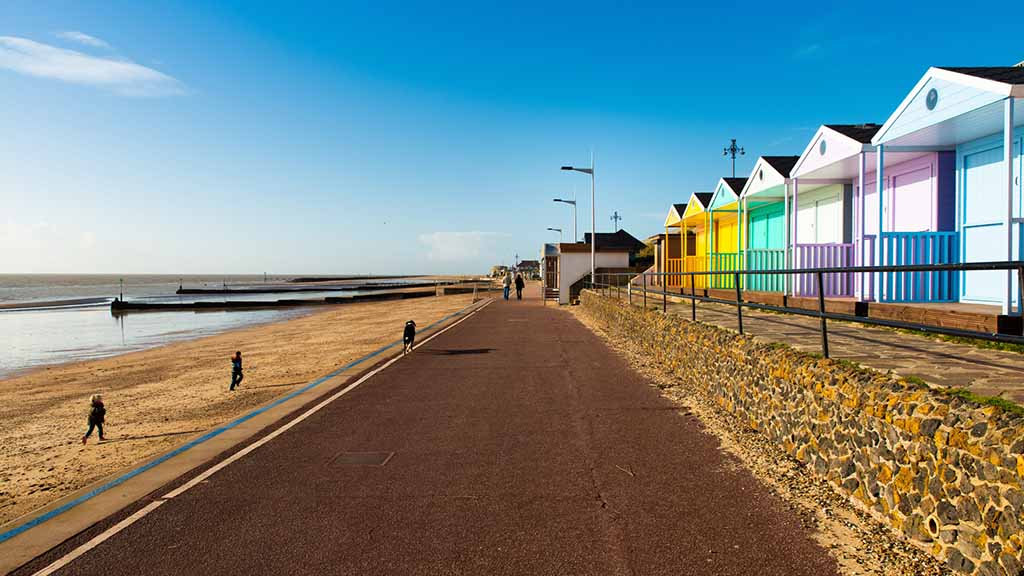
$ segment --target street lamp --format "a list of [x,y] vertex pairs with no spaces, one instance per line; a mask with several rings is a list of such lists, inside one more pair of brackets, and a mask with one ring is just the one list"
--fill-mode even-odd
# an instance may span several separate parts
[[562,166],[560,170],[567,171],[575,171],[590,175],[592,184],[591,189],[592,194],[591,203],[591,282],[596,282],[596,229],[595,206],[595,166],[594,157],[592,151],[591,167],[587,168],[581,168],[570,166]]
[[560,228],[556,228],[548,227],[547,230],[550,231],[554,231],[559,233],[560,235],[560,244],[563,240],[563,230]]
[[745,155],[745,149],[736,145],[736,139],[731,139],[731,144],[723,149],[723,156],[731,156],[732,162],[732,177],[735,177],[735,164],[737,155]]
[[552,200],[557,203],[564,203],[572,206],[573,210],[573,241],[574,243],[578,240],[577,229],[577,204],[576,200],[569,200],[556,198]]

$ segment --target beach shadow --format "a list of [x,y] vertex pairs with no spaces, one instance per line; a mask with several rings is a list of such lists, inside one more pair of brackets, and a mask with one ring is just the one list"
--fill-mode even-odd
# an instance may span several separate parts
[[251,389],[249,390],[272,388],[294,386],[305,383],[300,381],[298,382],[259,386],[247,386],[243,383],[236,387],[238,389]]
[[425,352],[432,355],[450,356],[461,355],[487,354],[495,349],[489,348],[478,348],[476,349],[465,349],[443,350],[429,350]]
[[148,435],[129,436],[125,436],[114,438],[109,437],[103,440],[103,444],[135,440],[139,440],[159,438],[183,435],[199,433],[205,430],[203,429],[197,429],[193,430],[189,430]]

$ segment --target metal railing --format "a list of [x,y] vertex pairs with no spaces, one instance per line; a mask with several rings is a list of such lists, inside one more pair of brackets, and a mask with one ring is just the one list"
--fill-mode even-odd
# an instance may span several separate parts
[[[841,274],[936,273],[944,272],[957,275],[974,271],[1011,271],[1015,273],[1018,311],[1023,301],[1020,287],[1024,287],[1024,261],[1007,261],[949,264],[891,266],[829,267],[783,270],[772,269],[664,273],[648,272],[632,276],[628,284],[611,281],[622,274],[598,274],[597,282],[589,284],[590,288],[618,298],[626,298],[631,305],[634,300],[641,301],[645,309],[651,301],[667,313],[669,298],[690,300],[691,320],[697,320],[697,302],[729,305],[736,308],[739,332],[743,335],[743,308],[820,318],[821,351],[826,358],[830,357],[827,319],[953,336],[1024,345],[1024,335],[1005,334],[939,326],[853,314],[830,312],[826,306],[826,279],[831,275]],[[816,309],[789,306],[785,295],[782,306],[743,300],[743,278],[751,275],[804,275],[814,279]],[[735,289],[735,300],[713,296],[702,286],[715,285],[707,276],[727,276],[731,278],[730,287]],[[656,277],[664,281],[666,276],[676,277],[670,285],[681,286],[679,293],[653,289],[651,278]]]

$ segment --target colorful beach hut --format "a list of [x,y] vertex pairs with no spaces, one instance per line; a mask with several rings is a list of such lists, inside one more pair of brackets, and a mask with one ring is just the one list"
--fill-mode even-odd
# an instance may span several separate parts
[[[848,227],[841,243],[833,248],[828,266],[926,264],[956,262],[954,219],[954,158],[951,152],[932,150],[906,150],[890,154],[884,161],[882,217],[879,216],[876,149],[871,140],[882,127],[876,124],[826,125],[820,128],[794,168],[795,189],[801,191],[810,186],[852,188],[852,201],[843,207],[852,213],[843,218]],[[856,296],[862,299],[889,302],[939,302],[956,300],[955,273],[935,273],[832,274],[827,277],[826,294],[832,296]],[[814,278],[802,278],[798,285],[809,282]]]
[[[755,164],[740,193],[741,210],[744,217],[744,230],[742,252],[742,259],[746,270],[781,270],[785,268],[788,238],[786,228],[790,173],[799,156],[761,156]],[[745,289],[756,291],[782,292],[787,284],[785,275],[758,274],[746,276]]]
[[[905,236],[892,239],[885,227],[888,213],[900,207],[884,193],[892,175],[887,158],[904,152],[953,152],[955,165],[954,208],[948,210],[955,221],[949,234],[958,260],[964,262],[1021,260],[1023,236],[1021,229],[1024,214],[1022,210],[1021,151],[1024,146],[1024,114],[1019,113],[1024,94],[1024,66],[960,68],[933,67],[928,70],[872,139],[877,151],[875,189],[881,201],[872,217],[878,219],[882,238],[875,248],[876,258],[884,262],[903,257],[903,263],[919,261],[935,250],[927,241]],[[961,302],[1000,305],[1003,314],[1020,313],[1019,288],[1013,271],[977,271],[958,274],[952,289]],[[912,296],[922,288],[919,284],[912,284]]]
[[[791,267],[796,268],[837,268],[857,265],[857,245],[853,231],[853,191],[859,159],[863,165],[864,155],[871,150],[870,139],[880,126],[873,124],[844,125],[835,124],[820,126],[791,171],[792,211],[790,226]],[[854,278],[849,274],[840,273],[824,275],[823,294],[829,297],[851,297],[855,295]],[[815,275],[799,275],[794,278],[793,294],[809,296],[818,294]]]
[[[740,193],[746,182],[747,178],[721,178],[707,206],[708,224],[708,271],[725,272],[742,270],[742,262],[739,248],[742,231],[742,221],[739,200]],[[733,288],[735,284],[733,274],[710,276],[710,288]]]
[[[682,224],[683,215],[686,210],[687,204],[672,204],[666,217],[664,225],[665,229],[663,240],[659,243],[661,252],[659,261],[660,265],[658,272],[678,273],[683,271],[683,239],[685,235]],[[679,287],[682,278],[678,276],[667,276],[664,282],[667,287]],[[661,278],[657,278],[653,280],[657,284],[661,283]]]
[[[680,233],[681,243],[680,256],[674,264],[671,259],[668,260],[670,269],[674,268],[681,272],[702,272],[708,270],[708,226],[707,209],[714,193],[706,192],[697,192],[692,194],[689,200],[683,209],[678,225]],[[693,282],[693,288],[703,289],[708,287],[707,276],[696,276]],[[691,287],[688,279],[676,277],[670,286],[687,289]]]

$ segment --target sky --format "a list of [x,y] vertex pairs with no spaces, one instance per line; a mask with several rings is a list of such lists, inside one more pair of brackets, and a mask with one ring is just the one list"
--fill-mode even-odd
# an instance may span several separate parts
[[1024,60],[1016,20],[946,2],[814,3],[458,2],[136,2],[5,0],[0,9],[0,273],[186,273],[367,274],[480,273],[493,265],[537,257],[543,243],[572,235],[571,208],[551,200],[579,195],[579,236],[590,229],[590,178],[558,169],[565,164],[585,166],[596,156],[596,230],[611,231],[613,211],[623,216],[619,226],[641,239],[660,230],[670,204],[685,202],[693,191],[709,191],[731,168],[721,150],[735,137],[747,152],[737,162],[737,175],[745,176],[759,155],[800,154],[820,123],[884,122],[929,66],[1011,65]]

